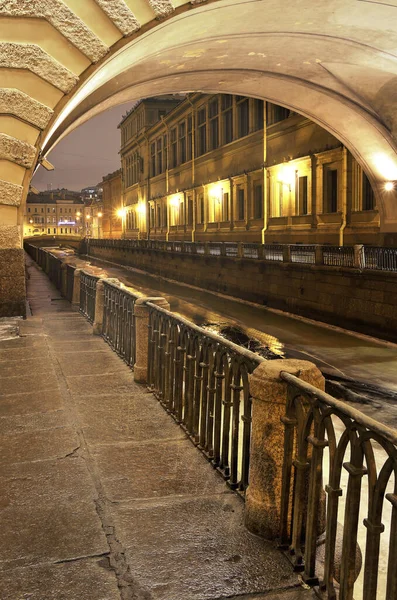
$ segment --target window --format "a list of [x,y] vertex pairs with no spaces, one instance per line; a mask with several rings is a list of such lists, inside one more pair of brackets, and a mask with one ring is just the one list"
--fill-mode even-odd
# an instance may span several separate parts
[[168,170],[168,151],[167,138],[167,134],[163,135],[163,164],[164,172],[167,168]]
[[362,176],[362,210],[365,211],[370,210],[374,210],[375,204],[375,200],[374,193],[369,180],[365,173],[363,171]]
[[290,110],[275,104],[268,103],[268,113],[267,124],[270,125],[277,123],[286,119],[289,117],[291,111]]
[[253,102],[253,127],[254,131],[257,131],[264,128],[264,102],[261,100],[254,99]]
[[188,161],[192,159],[192,116],[189,116],[187,120],[187,159]]
[[204,199],[203,194],[199,194],[197,197],[196,206],[196,219],[197,223],[202,224],[204,223]]
[[150,165],[150,173],[153,178],[156,174],[156,146],[153,142],[150,146],[150,156],[151,160]]
[[244,187],[240,186],[237,189],[237,214],[238,220],[244,220],[245,218],[245,192]]
[[188,226],[192,226],[193,224],[193,199],[190,195],[188,198],[187,205],[187,224]]
[[56,234],[56,228],[53,228],[53,233]]
[[47,223],[50,223],[51,221],[51,217],[47,217]]
[[221,103],[222,109],[223,140],[223,144],[227,144],[233,141],[233,97],[229,95],[222,95]]
[[240,97],[242,96],[237,96],[236,99],[237,110],[238,136],[239,138],[248,135],[249,131],[249,102],[248,98]]
[[150,228],[154,228],[155,226],[155,208],[153,204],[150,205],[149,214],[149,224]]
[[263,219],[263,188],[262,183],[256,182],[255,181],[253,191],[253,219]]
[[62,213],[62,208],[60,208],[60,213]]
[[156,225],[157,227],[161,227],[161,205],[159,204],[157,204],[156,209]]
[[198,125],[197,148],[197,155],[199,156],[207,152],[207,147],[206,114],[206,107],[205,107],[198,111]]
[[229,219],[229,194],[228,192],[224,192],[222,197],[221,214],[221,221],[225,222],[230,220]]
[[164,201],[163,208],[163,226],[166,227],[168,226],[168,214],[167,205],[166,201]]
[[162,142],[162,138],[159,138],[156,143],[157,147],[157,172],[158,174],[163,173],[164,169],[163,168],[163,155]]
[[209,115],[209,150],[215,150],[219,145],[219,115],[218,100],[217,98],[210,102],[208,107]]
[[324,167],[324,176],[323,180],[324,186],[324,208],[323,212],[328,213],[333,213],[337,212],[338,208],[338,172],[336,168]]
[[47,208],[47,213],[51,212],[50,211],[50,208]]
[[47,233],[50,234],[50,230],[51,232],[50,228],[47,228]]
[[170,135],[170,168],[175,168],[177,165],[177,131],[176,127],[171,130]]
[[61,235],[63,232],[63,228],[60,229]]
[[295,187],[296,199],[296,215],[308,215],[308,176],[299,176],[296,170],[296,183]]
[[29,206],[28,209],[27,209],[30,214],[31,210]]
[[44,211],[44,208],[41,208],[41,213],[45,212]]
[[183,122],[179,123],[178,127],[179,145],[179,161],[181,164],[185,163],[187,159],[186,146],[186,124],[184,120]]

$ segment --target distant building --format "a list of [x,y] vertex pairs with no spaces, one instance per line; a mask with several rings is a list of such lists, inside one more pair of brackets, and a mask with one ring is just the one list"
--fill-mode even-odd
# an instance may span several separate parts
[[27,199],[24,217],[24,237],[47,235],[56,236],[69,236],[80,237],[84,234],[82,226],[84,209],[84,203],[80,198],[78,193],[70,193],[66,190],[62,190],[61,195],[57,189],[51,192],[42,192],[38,194],[29,193]]
[[123,224],[125,237],[179,240],[234,240],[247,242],[312,243],[348,244],[357,243],[381,243],[379,216],[370,182],[350,152],[332,135],[308,119],[279,106],[251,98],[223,94],[207,95],[194,93],[183,99],[172,97],[149,98],[140,102],[124,117],[119,126],[121,133],[122,191],[125,214]]
[[113,238],[118,238],[122,237],[123,227],[122,194],[122,173],[120,169],[105,176],[102,181],[103,195],[103,200],[102,235],[98,237]]

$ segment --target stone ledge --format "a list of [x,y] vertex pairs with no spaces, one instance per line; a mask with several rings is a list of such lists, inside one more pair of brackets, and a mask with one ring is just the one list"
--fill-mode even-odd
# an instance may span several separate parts
[[54,111],[18,89],[9,88],[5,88],[0,90],[0,113],[12,114],[42,129],[44,129],[48,123]]
[[26,168],[31,168],[35,159],[36,151],[35,147],[28,143],[3,133],[0,133],[0,159],[8,160]]
[[15,184],[2,180],[0,180],[0,204],[14,206],[20,206],[22,199],[23,191],[23,187],[19,185]]

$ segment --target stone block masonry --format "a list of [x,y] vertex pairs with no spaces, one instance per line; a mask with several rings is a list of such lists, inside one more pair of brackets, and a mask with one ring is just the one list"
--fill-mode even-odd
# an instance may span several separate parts
[[287,263],[280,263],[238,258],[180,254],[148,249],[126,249],[91,247],[89,251],[91,256],[144,270],[157,275],[229,295],[325,322],[397,342],[397,274],[380,271],[362,271],[358,269]]
[[25,272],[23,250],[15,248],[0,249],[0,317],[11,316],[25,316],[26,310]]

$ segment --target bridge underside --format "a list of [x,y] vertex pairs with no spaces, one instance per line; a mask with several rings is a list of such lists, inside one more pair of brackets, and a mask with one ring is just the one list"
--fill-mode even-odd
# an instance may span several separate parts
[[396,62],[397,32],[389,26],[395,21],[397,6],[394,1],[382,3],[365,0],[334,0],[316,5],[314,12],[312,0],[272,4],[264,0],[242,2],[223,0],[206,3],[162,0],[86,0],[26,1],[8,0],[0,4],[0,106],[0,258],[3,265],[0,275],[0,314],[21,314],[24,296],[24,279],[21,245],[21,230],[23,207],[32,173],[41,160],[63,136],[92,116],[114,105],[151,95],[185,91],[222,92],[250,95],[284,105],[307,116],[330,131],[348,147],[367,173],[376,192],[382,232],[397,231],[397,193],[384,191],[384,183],[397,180],[396,134],[397,130],[397,66]]

